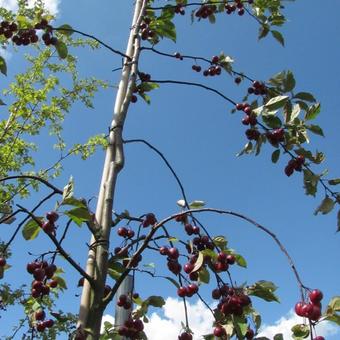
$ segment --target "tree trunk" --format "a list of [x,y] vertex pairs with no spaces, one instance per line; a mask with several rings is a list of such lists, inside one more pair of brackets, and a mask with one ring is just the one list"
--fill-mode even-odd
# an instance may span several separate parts
[[88,281],[85,280],[82,293],[79,314],[78,325],[78,329],[85,331],[87,335],[87,339],[99,339],[101,322],[105,306],[102,304],[103,295],[107,272],[107,265],[110,242],[110,234],[112,222],[112,212],[115,189],[118,174],[122,169],[124,165],[124,155],[122,135],[125,120],[136,78],[137,74],[140,45],[139,28],[142,17],[146,7],[147,0],[136,0],[132,24],[126,51],[126,55],[130,58],[125,58],[121,79],[115,102],[113,118],[110,131],[109,140],[109,145],[106,151],[106,156],[103,170],[96,211],[96,223],[100,231],[100,236],[96,238],[92,235],[86,268],[87,274],[94,278],[95,286],[91,287]]

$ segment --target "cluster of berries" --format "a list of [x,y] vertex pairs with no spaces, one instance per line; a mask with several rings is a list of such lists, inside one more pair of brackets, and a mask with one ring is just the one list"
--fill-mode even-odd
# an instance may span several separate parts
[[129,239],[134,237],[135,235],[135,233],[131,228],[121,227],[119,229],[118,227],[117,233],[119,236]]
[[53,211],[46,213],[46,217],[47,221],[43,222],[41,226],[41,227],[46,233],[55,235],[56,231],[55,222],[58,220],[59,216],[57,212]]
[[197,18],[204,19],[208,18],[211,15],[215,13],[217,9],[216,5],[203,4],[195,13],[195,15]]
[[277,147],[280,144],[278,143],[284,142],[284,132],[285,132],[283,128],[277,128],[266,132],[266,136],[268,140],[273,146]]
[[153,225],[157,223],[157,220],[154,214],[152,213],[147,213],[143,221],[142,226],[145,228]]
[[146,40],[155,36],[155,32],[152,30],[151,30],[149,26],[151,22],[151,20],[149,17],[145,16],[140,26],[141,32],[141,38],[142,40]]
[[323,294],[319,289],[315,289],[309,293],[309,302],[302,301],[298,302],[295,306],[295,311],[298,316],[305,317],[313,321],[318,321],[321,316],[321,301],[323,298]]
[[[45,295],[48,295],[50,291],[50,288],[54,288],[58,286],[58,281],[53,278],[57,268],[53,263],[49,264],[45,261],[34,261],[36,262],[31,262],[27,264],[27,272],[33,275],[34,279],[32,283],[31,295],[35,298],[38,298]],[[52,279],[47,283],[47,279]]]
[[178,275],[180,272],[182,268],[181,264],[178,261],[179,256],[179,252],[177,248],[174,247],[170,248],[163,246],[164,247],[160,247],[159,250],[160,254],[164,256],[168,256],[167,261],[168,261],[167,264],[168,268],[173,274]]
[[185,231],[189,237],[190,236],[194,234],[197,235],[201,234],[200,233],[200,229],[199,227],[195,225],[193,227],[193,225],[189,223],[185,223],[184,227]]
[[34,318],[36,322],[35,327],[38,332],[43,332],[46,328],[50,328],[54,325],[54,321],[51,319],[49,319],[45,320],[46,316],[46,314],[44,310],[42,309],[38,309],[34,314]]
[[187,286],[183,286],[179,287],[177,291],[177,295],[180,297],[191,297],[198,292],[199,289],[197,284],[193,283],[192,283]]
[[252,86],[248,88],[248,94],[261,95],[265,95],[267,93],[267,89],[265,84],[264,83],[257,80],[255,80],[254,82],[253,80]]
[[175,10],[174,10],[176,14],[185,15],[185,10],[182,4],[178,4],[175,6]]
[[[139,72],[138,74],[140,79],[142,83],[145,82],[147,82],[151,80],[151,76],[150,74],[142,73],[144,72]],[[143,94],[144,93],[143,89],[141,85],[138,85],[137,87],[136,85],[133,91],[135,93]],[[131,97],[131,101],[132,103],[136,103],[138,99],[136,95],[134,93]]]
[[[237,11],[238,15],[243,16],[245,12],[244,6],[244,2],[241,1],[243,0],[235,0],[235,3],[231,5],[232,4],[226,4],[225,7],[226,13],[229,15]],[[255,1],[253,0],[248,0],[248,4],[251,4]]]
[[131,301],[128,297],[127,295],[123,294],[121,295],[120,295],[117,301],[117,304],[118,306],[123,308],[127,310],[131,309],[132,305]]
[[45,30],[45,32],[42,36],[42,40],[44,41],[45,45],[55,45],[58,43],[58,39],[52,35],[51,31],[51,27],[46,19],[43,19],[32,28],[19,29],[18,24],[14,22],[2,21],[0,24],[0,35],[2,35],[7,39],[12,39],[12,42],[18,46],[22,45],[26,46],[33,43],[37,43],[39,41],[39,37],[36,30]]
[[294,171],[296,171],[300,172],[302,169],[303,164],[305,163],[305,159],[304,156],[300,155],[295,158],[296,159],[291,159],[288,163],[284,170],[285,173],[288,177],[292,175]]
[[217,257],[217,259],[213,264],[213,266],[215,270],[217,273],[225,271],[227,271],[229,267],[229,265],[231,265],[235,264],[236,260],[235,256],[231,254],[227,254],[223,252],[220,252]]
[[141,334],[139,334],[143,331],[144,327],[142,320],[138,319],[129,319],[123,323],[125,324],[124,325],[120,326],[118,330],[118,335],[126,337],[130,339],[139,339],[141,338]]

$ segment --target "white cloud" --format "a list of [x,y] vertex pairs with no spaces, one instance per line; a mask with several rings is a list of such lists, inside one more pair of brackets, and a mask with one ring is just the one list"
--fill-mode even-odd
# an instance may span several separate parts
[[[176,340],[181,329],[181,322],[185,321],[183,305],[181,300],[169,297],[166,300],[162,313],[153,312],[149,318],[149,323],[145,323],[145,331],[149,340]],[[187,303],[190,327],[194,333],[194,340],[203,340],[202,335],[211,333],[213,318],[211,312],[206,308],[202,302],[198,300],[196,303]],[[291,339],[291,331],[292,326],[302,322],[302,318],[297,316],[292,310],[288,314],[281,318],[272,325],[264,325],[261,329],[259,336],[265,336],[272,339],[275,334],[282,333],[285,340]],[[316,328],[317,334],[326,337],[340,333],[338,328],[327,322],[321,322]],[[108,321],[114,324],[114,318],[109,315],[105,315],[102,321]]]
[[[46,0],[44,1],[45,7],[49,12],[53,14],[57,14],[59,10],[59,7],[61,0]],[[0,0],[0,7],[4,7],[9,10],[15,11],[17,8],[17,0]],[[33,5],[34,4],[34,0],[30,0],[28,1],[29,5]]]
[[[303,319],[297,315],[291,310],[287,315],[281,318],[272,325],[264,325],[261,329],[259,336],[265,336],[272,339],[275,334],[282,333],[285,340],[286,339],[291,339],[291,328],[296,324],[302,323]],[[321,336],[327,337],[339,333],[339,328],[335,327],[335,326],[328,322],[321,322],[316,328],[317,334]]]
[[[152,313],[149,317],[149,323],[145,323],[145,331],[149,340],[172,340],[177,339],[181,329],[181,322],[185,322],[183,303],[181,300],[170,297],[166,299],[166,303],[162,310],[162,315],[159,313]],[[194,340],[202,339],[202,335],[207,334],[212,332],[212,327],[213,317],[210,311],[206,308],[202,302],[198,300],[196,303],[187,303],[190,327],[194,333]],[[108,321],[113,324],[115,319],[109,315],[105,315],[102,321]]]

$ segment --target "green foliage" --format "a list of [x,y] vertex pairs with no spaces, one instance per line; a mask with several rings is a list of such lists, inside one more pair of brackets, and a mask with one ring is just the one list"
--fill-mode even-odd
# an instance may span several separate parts
[[274,301],[279,302],[279,298],[274,293],[277,289],[277,287],[271,282],[262,280],[257,282],[251,286],[247,287],[247,294],[255,296],[269,302]]
[[293,326],[291,330],[292,330],[293,334],[292,335],[293,339],[296,340],[304,339],[308,337],[310,333],[309,329],[309,325],[305,324],[300,324]]

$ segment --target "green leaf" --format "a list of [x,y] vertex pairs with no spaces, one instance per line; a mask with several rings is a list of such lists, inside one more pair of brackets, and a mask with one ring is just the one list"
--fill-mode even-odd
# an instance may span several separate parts
[[262,320],[261,315],[254,310],[251,314],[253,322],[256,328],[256,330],[260,330],[259,329],[261,326]]
[[282,123],[279,117],[272,115],[263,115],[262,118],[263,118],[263,122],[270,128],[274,129],[279,128],[282,126]]
[[166,279],[176,286],[177,290],[180,286],[179,283],[174,279],[170,277],[166,276],[167,277],[163,277]]
[[159,84],[151,82],[143,82],[138,88],[143,92],[149,92],[153,90],[158,89],[160,87]]
[[267,36],[270,30],[268,25],[264,24],[262,25],[261,25],[259,29],[258,38],[259,40]]
[[114,261],[111,258],[109,262],[108,273],[109,275],[112,279],[117,280],[125,270],[126,269],[122,264],[122,263]]
[[205,206],[205,202],[200,200],[195,200],[189,204],[189,208],[192,209],[197,209],[201,208]]
[[259,281],[247,288],[248,294],[251,295],[256,296],[269,302],[274,301],[279,302],[279,301],[278,297],[273,293],[275,292],[277,288],[272,282],[268,281]]
[[0,99],[0,106],[5,106],[6,104],[7,103],[3,102],[4,101]]
[[198,257],[196,261],[193,269],[192,272],[195,272],[201,268],[204,262],[204,255],[201,250],[198,255]]
[[289,99],[289,97],[287,96],[277,96],[273,98],[272,98],[264,105],[269,111],[273,111],[278,109],[284,106],[285,104]]
[[66,290],[67,288],[66,282],[62,277],[58,276],[53,276],[53,279],[57,281],[58,283],[57,287],[63,290]]
[[285,45],[283,44],[285,44],[283,35],[278,31],[274,30],[272,30],[271,33],[274,38],[283,46]]
[[62,34],[66,35],[67,36],[71,36],[74,32],[73,33],[73,28],[69,25],[67,24],[65,24],[60,26],[55,30],[57,30]]
[[68,183],[64,188],[63,191],[63,201],[65,201],[65,200],[73,197],[74,189],[74,181],[72,176],[71,176]]
[[300,105],[298,104],[294,104],[290,117],[289,122],[293,122],[295,118],[297,118],[299,115],[301,111]]
[[248,326],[247,319],[238,316],[234,316],[234,322],[235,330],[238,336],[239,336],[242,340],[247,332],[248,328]]
[[323,137],[324,137],[324,135],[323,131],[321,127],[317,125],[306,125],[306,128],[310,131],[317,135],[319,135]]
[[210,14],[212,15],[209,15],[208,19],[211,24],[215,24],[216,20],[216,18],[214,14]]
[[151,97],[148,95],[142,92],[137,94],[148,104],[149,106],[151,102]]
[[[22,230],[22,234],[25,240],[31,240],[35,239],[38,235],[41,229],[40,225],[33,219],[30,219],[24,226]],[[43,217],[37,217],[37,218],[42,224],[43,220]]]
[[0,57],[0,72],[6,76],[7,76],[7,67],[5,59],[1,56]]
[[227,241],[224,236],[220,235],[221,236],[217,236],[213,237],[213,242],[215,245],[223,250],[225,249],[227,245]]
[[79,227],[84,222],[89,221],[93,218],[92,217],[87,207],[77,207],[75,208],[64,212],[65,214],[65,215],[69,216],[72,221],[74,221]]
[[293,73],[291,71],[287,71],[286,73],[286,77],[284,81],[284,90],[285,92],[289,92],[293,90],[295,88],[296,82]]
[[331,308],[333,312],[334,311],[340,312],[340,296],[336,296],[332,298],[330,302],[329,302],[327,307]]
[[299,325],[294,325],[291,329],[293,333],[293,337],[294,339],[301,338],[306,338],[308,337],[310,333],[309,329],[309,325],[305,324],[297,324]]
[[274,340],[284,340],[283,335],[282,333],[278,333],[280,334],[276,334],[273,339]]
[[55,46],[58,54],[61,59],[65,59],[68,55],[68,49],[66,45],[66,44],[59,40],[58,40],[57,44]]
[[76,207],[80,207],[87,208],[87,205],[86,200],[82,199],[78,199],[74,197],[70,197],[63,199],[60,205],[68,205]]
[[307,114],[306,112],[305,119],[308,120],[312,120],[316,118],[319,114],[321,111],[321,107],[320,103],[318,103],[311,105],[308,109]]
[[237,265],[241,266],[241,267],[245,268],[247,267],[247,263],[245,259],[242,255],[238,254],[235,254],[236,261]]
[[161,307],[165,305],[165,302],[163,297],[159,296],[151,296],[146,300],[143,302],[148,304],[147,305],[153,306],[156,307]]
[[325,197],[317,209],[315,210],[314,215],[317,215],[320,211],[323,215],[327,214],[333,210],[335,203],[335,201],[329,197],[327,197],[329,196]]
[[280,149],[275,150],[272,154],[271,159],[273,163],[277,163],[278,159],[279,161],[280,153]]
[[295,94],[293,98],[298,99],[299,99],[310,102],[315,102],[316,100],[312,94],[307,92],[300,92],[296,94]]
[[207,284],[209,283],[210,279],[210,275],[208,270],[204,267],[203,267],[199,270],[198,275],[199,282],[201,282]]
[[253,146],[252,142],[249,142],[244,146],[243,151],[242,149],[239,153],[238,152],[236,156],[238,157],[244,154],[250,154],[253,150]]
[[304,177],[304,186],[306,194],[309,195],[315,196],[317,189],[318,182],[321,176],[317,175],[306,169],[304,171],[303,169]]
[[328,184],[331,185],[336,185],[340,184],[340,178],[338,178],[336,179],[328,180]]

